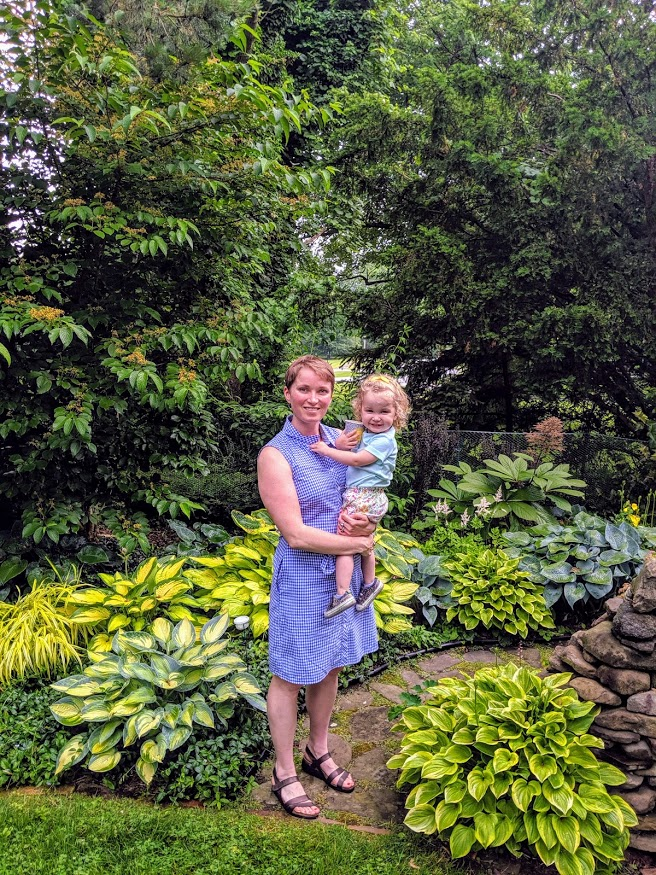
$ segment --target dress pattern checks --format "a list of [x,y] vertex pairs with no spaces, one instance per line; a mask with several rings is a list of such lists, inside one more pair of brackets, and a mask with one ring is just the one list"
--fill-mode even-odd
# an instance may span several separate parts
[[[281,535],[275,554],[270,604],[269,663],[271,672],[287,682],[304,685],[321,682],[332,669],[357,663],[368,653],[378,650],[378,643],[373,608],[357,613],[354,608],[330,619],[324,618],[323,614],[336,590],[335,557],[291,548]],[[279,450],[289,464],[299,500],[302,519],[305,524],[335,534],[345,486],[346,466],[312,452],[309,446],[319,439],[317,435],[307,436],[300,434],[292,424],[290,416],[285,422],[283,429],[266,445]],[[356,598],[362,583],[359,556],[356,556],[351,588]],[[340,431],[321,425],[321,438],[332,445]]]

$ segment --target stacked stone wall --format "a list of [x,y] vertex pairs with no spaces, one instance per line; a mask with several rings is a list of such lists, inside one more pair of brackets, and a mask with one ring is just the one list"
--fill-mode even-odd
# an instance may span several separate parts
[[609,599],[605,604],[605,613],[595,621],[590,629],[575,632],[567,644],[557,646],[548,666],[552,670],[574,672],[570,684],[582,699],[595,702],[601,708],[589,731],[604,741],[604,749],[596,751],[598,756],[621,769],[626,774],[626,783],[613,790],[635,808],[640,820],[631,837],[632,846],[656,853],[656,554],[649,553],[638,576],[633,580],[624,595]]

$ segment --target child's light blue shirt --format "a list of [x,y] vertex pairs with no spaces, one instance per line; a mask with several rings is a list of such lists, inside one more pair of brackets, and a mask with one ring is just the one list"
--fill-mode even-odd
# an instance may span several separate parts
[[346,486],[373,487],[387,487],[391,482],[396,462],[398,449],[395,437],[395,428],[391,427],[387,432],[377,434],[365,431],[356,451],[365,450],[375,456],[377,461],[363,467],[348,466],[346,478]]

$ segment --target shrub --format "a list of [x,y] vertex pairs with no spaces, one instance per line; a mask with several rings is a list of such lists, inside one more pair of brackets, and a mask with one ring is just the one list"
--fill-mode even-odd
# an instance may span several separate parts
[[553,628],[554,624],[539,587],[530,581],[528,573],[519,569],[519,559],[511,559],[504,552],[487,549],[474,548],[443,563],[452,581],[451,598],[457,603],[447,609],[447,622],[455,618],[469,631],[482,625],[487,629],[498,629],[513,635],[527,636],[529,629]]
[[604,743],[587,732],[597,710],[592,702],[580,702],[574,690],[562,688],[571,675],[553,675],[543,679],[529,668],[510,665],[481,670],[471,679],[444,678],[431,688],[432,698],[424,704],[406,708],[394,729],[405,731],[401,751],[388,761],[388,768],[401,769],[398,786],[413,785],[405,804],[409,810],[404,821],[412,830],[448,838],[453,857],[462,857],[481,848],[504,846],[517,857],[525,846],[534,851],[547,866],[554,864],[561,875],[594,875],[597,863],[606,864],[621,860],[629,839],[628,828],[638,823],[633,810],[619,795],[610,796],[606,785],[622,785],[626,778],[618,768],[599,762],[589,748],[602,747]]
[[54,716],[67,727],[87,722],[97,726],[85,734],[75,735],[59,752],[56,773],[84,760],[88,769],[97,772],[110,772],[120,761],[123,754],[118,748],[120,741],[125,749],[139,740],[141,744],[136,769],[140,778],[149,785],[167,753],[181,747],[191,736],[195,725],[214,728],[216,717],[222,725],[234,710],[232,700],[241,696],[258,709],[266,709],[257,684],[239,657],[224,651],[229,641],[221,639],[228,625],[228,617],[216,617],[204,625],[197,644],[195,628],[189,620],[183,620],[174,627],[168,620],[159,617],[153,624],[153,633],[118,631],[112,640],[112,654],[88,652],[93,662],[81,675],[74,675],[52,684],[53,688],[67,695],[52,706]]
[[162,616],[176,622],[186,619],[199,626],[208,621],[208,613],[219,604],[212,599],[198,600],[193,595],[193,583],[180,573],[186,559],[180,559],[151,557],[139,565],[131,575],[121,572],[98,575],[105,586],[89,586],[72,593],[69,600],[70,605],[77,606],[70,619],[81,626],[89,624],[102,625],[107,631],[98,633],[90,643],[90,650],[107,650],[111,645],[111,635],[119,629],[141,631],[156,618]]
[[465,513],[469,519],[476,514],[487,519],[490,526],[499,526],[517,531],[529,523],[556,522],[549,505],[566,512],[571,511],[571,505],[566,496],[583,496],[582,488],[586,486],[585,482],[573,477],[567,464],[555,465],[551,462],[544,462],[536,466],[530,456],[524,453],[513,453],[514,459],[502,453],[497,460],[487,458],[482,467],[474,470],[466,463],[462,462],[458,465],[445,465],[444,469],[458,475],[457,483],[447,479],[440,480],[439,489],[429,490],[430,495],[449,504],[449,511],[461,515]]
[[618,526],[582,511],[574,516],[569,526],[545,525],[533,527],[524,532],[506,533],[503,537],[510,546],[506,550],[507,554],[520,560],[520,568],[529,573],[531,581],[543,587],[546,605],[551,606],[564,599],[571,608],[580,601],[584,604],[591,600],[595,603],[610,596],[623,582],[633,577],[642,563],[645,553],[641,548],[640,532],[628,522],[623,522]]
[[84,651],[78,646],[86,641],[88,634],[86,630],[73,622],[68,602],[78,589],[80,581],[79,572],[73,567],[63,574],[53,566],[51,576],[34,580],[30,589],[14,603],[0,602],[0,685],[6,685],[13,680],[38,675],[52,677],[75,661],[81,664],[81,656]]
[[[247,533],[245,537],[235,538],[221,547],[221,556],[192,556],[192,561],[204,567],[186,569],[185,576],[197,587],[207,592],[197,599],[203,604],[216,604],[221,612],[233,618],[240,615],[250,616],[253,636],[258,637],[267,631],[269,623],[268,607],[273,569],[273,557],[279,536],[268,513],[262,509],[249,516],[233,510],[232,519]],[[377,626],[384,631],[395,633],[407,630],[412,624],[402,615],[412,615],[415,611],[405,604],[417,590],[418,584],[411,580],[413,569],[423,555],[415,539],[402,533],[393,533],[379,527],[375,536],[376,574],[386,586],[374,602],[374,610]]]
[[55,719],[50,710],[50,706],[59,694],[48,687],[38,686],[32,680],[22,683],[18,682],[0,693],[0,787],[28,785],[37,786],[46,785],[51,786],[58,783],[55,770],[58,751],[67,740],[69,734]]

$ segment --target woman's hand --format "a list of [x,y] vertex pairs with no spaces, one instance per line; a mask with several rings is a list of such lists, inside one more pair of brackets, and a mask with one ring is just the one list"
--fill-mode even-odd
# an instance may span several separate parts
[[344,535],[352,537],[359,537],[373,534],[376,528],[376,524],[370,521],[366,514],[361,513],[348,514],[342,510],[338,519],[338,533]]

